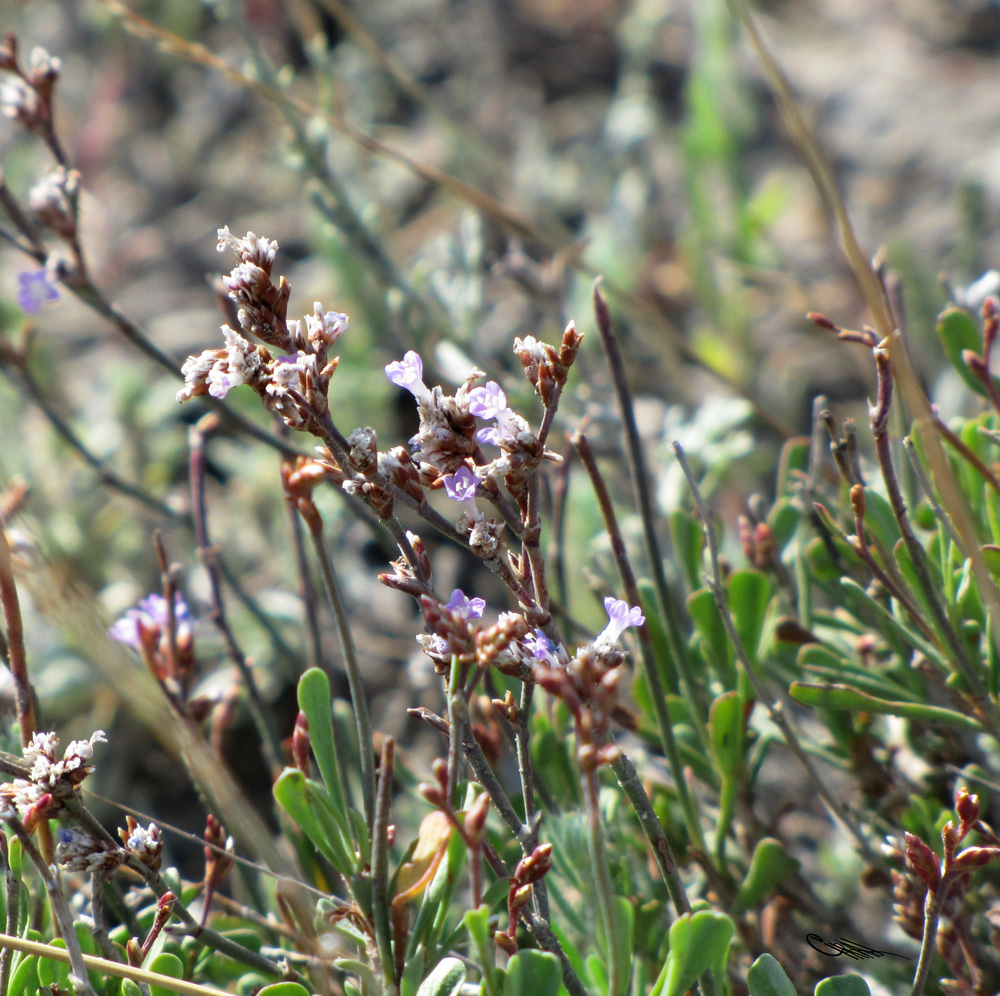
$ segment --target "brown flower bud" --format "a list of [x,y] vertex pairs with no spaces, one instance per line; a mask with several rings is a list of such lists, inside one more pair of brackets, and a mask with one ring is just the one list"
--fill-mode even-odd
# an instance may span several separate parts
[[962,787],[956,790],[955,801],[955,809],[959,816],[964,829],[973,825],[978,821],[980,810],[978,795],[970,794],[966,787]]

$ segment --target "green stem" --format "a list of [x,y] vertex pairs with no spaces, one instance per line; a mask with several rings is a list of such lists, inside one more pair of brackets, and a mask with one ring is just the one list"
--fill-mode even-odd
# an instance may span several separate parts
[[621,996],[628,980],[624,973],[624,967],[620,962],[616,941],[614,905],[614,896],[599,806],[598,791],[598,781],[595,768],[583,773],[584,800],[588,827],[588,848],[594,880],[598,911],[606,943],[606,950],[609,996]]
[[373,759],[372,734],[363,684],[346,608],[330,555],[324,540],[322,520],[317,516],[310,516],[307,521],[328,599],[334,616],[353,705],[359,746],[362,787],[366,822],[369,827],[373,826],[375,807],[376,786]]

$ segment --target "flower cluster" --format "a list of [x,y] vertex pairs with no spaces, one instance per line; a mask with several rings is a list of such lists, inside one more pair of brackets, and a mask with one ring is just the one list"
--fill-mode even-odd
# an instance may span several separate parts
[[4,806],[14,806],[29,830],[40,818],[55,815],[60,806],[60,800],[71,794],[94,769],[91,763],[95,744],[107,741],[103,731],[97,731],[87,740],[74,740],[66,747],[61,760],[55,757],[59,740],[55,733],[34,733],[30,742],[23,750],[23,755],[31,770],[28,778],[16,778],[11,782],[0,786],[0,799]]
[[528,625],[520,613],[509,612],[501,613],[496,623],[489,626],[475,625],[472,621],[482,617],[486,604],[483,598],[469,598],[459,589],[454,589],[448,603],[442,604],[430,596],[421,596],[420,601],[424,617],[430,632],[416,637],[424,651],[434,662],[438,673],[447,673],[453,656],[457,655],[462,666],[475,662],[483,668],[494,665],[520,674],[517,664],[512,669],[510,648],[527,635]]
[[63,827],[58,832],[58,840],[56,855],[59,862],[67,871],[90,873],[114,871],[125,860],[126,851],[107,840],[89,833]]
[[0,86],[0,108],[5,116],[16,121],[28,130],[45,135],[50,134],[52,94],[61,69],[61,61],[37,45],[30,53],[28,66],[24,69],[18,64],[16,40],[13,35],[8,35],[6,43],[0,47],[0,68],[15,75]]
[[153,871],[158,871],[161,865],[163,846],[162,835],[155,823],[150,823],[148,828],[144,829],[130,816],[126,816],[126,828],[118,831],[127,852]]
[[[278,243],[249,232],[244,237],[235,237],[226,226],[218,231],[218,250],[233,249],[239,261],[224,280],[229,296],[236,306],[239,329],[221,326],[226,346],[189,356],[181,369],[186,383],[176,397],[180,403],[205,394],[222,400],[232,389],[245,383],[253,388],[269,410],[276,411],[290,428],[322,435],[322,423],[329,413],[327,398],[330,380],[339,360],[329,358],[329,349],[349,326],[346,314],[324,310],[320,302],[315,302],[313,313],[300,320],[286,318],[290,287],[283,276],[275,285],[271,276]],[[266,347],[252,342],[251,336],[282,352],[275,357]]]
[[109,635],[114,639],[131,647],[141,655],[158,681],[172,680],[184,685],[193,673],[195,665],[193,626],[193,616],[181,596],[175,593],[173,643],[171,647],[171,630],[168,604],[164,596],[154,593],[139,603],[138,607],[130,610],[110,628]]
[[614,745],[600,746],[600,740],[616,705],[620,673],[619,667],[625,656],[617,642],[626,628],[642,625],[646,621],[639,606],[629,607],[625,601],[607,597],[603,602],[609,618],[608,624],[593,643],[580,648],[570,660],[564,647],[555,645],[542,631],[537,630],[520,642],[521,659],[530,664],[533,679],[551,694],[564,700],[574,717],[578,735],[578,759],[585,770],[614,760],[618,750]]

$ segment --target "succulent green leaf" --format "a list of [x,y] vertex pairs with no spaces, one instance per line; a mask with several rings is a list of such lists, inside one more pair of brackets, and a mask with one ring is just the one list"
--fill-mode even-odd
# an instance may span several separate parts
[[712,703],[709,721],[709,732],[713,755],[720,773],[725,778],[735,778],[741,770],[743,761],[743,720],[744,712],[743,701],[736,691],[729,691],[720,696]]
[[782,881],[798,869],[800,862],[788,854],[783,844],[774,838],[765,837],[758,842],[754,850],[747,874],[735,900],[734,914],[738,914],[759,905],[776,890]]
[[310,996],[309,991],[299,983],[288,981],[270,984],[266,986],[258,991],[257,996]]
[[[705,543],[704,529],[699,521],[685,511],[677,510],[670,514],[669,521],[677,563],[683,574],[687,590],[693,591],[701,587],[703,566],[702,560]],[[649,614],[643,607],[648,620]]]
[[793,537],[798,528],[802,518],[802,514],[795,501],[784,498],[778,500],[772,508],[767,518],[771,530],[777,552],[783,550]]
[[708,665],[720,678],[726,688],[732,688],[736,682],[736,674],[733,659],[733,652],[726,634],[726,630],[712,594],[706,587],[692,593],[687,600],[688,612],[704,645],[703,654]]
[[[65,989],[69,988],[69,980],[70,965],[42,957],[38,962],[37,967],[39,980],[42,987],[60,986]],[[66,946],[63,938],[56,938],[49,942],[51,946],[65,950]]]
[[664,692],[677,694],[679,690],[679,681],[676,667],[671,655],[663,621],[660,616],[659,605],[653,584],[649,580],[645,579],[638,582],[641,603],[652,645],[654,658]]
[[865,503],[865,514],[864,521],[866,529],[872,539],[876,540],[883,550],[887,552],[892,551],[901,536],[897,521],[889,503],[882,494],[870,487],[865,487],[864,491]]
[[[273,793],[277,802],[320,852],[344,875],[349,876],[354,872],[354,859],[342,837],[337,824],[310,790],[310,780],[298,769],[286,768],[275,783]],[[319,792],[326,792],[318,783],[311,783]]]
[[[631,965],[633,958],[633,944],[635,920],[635,910],[631,902],[623,896],[613,896],[612,900],[613,906],[611,943],[617,964],[621,966]],[[610,963],[608,943],[602,924],[599,920],[597,925],[599,946],[606,959]],[[628,980],[627,972],[621,983],[627,986]],[[609,996],[620,996],[612,992]]]
[[[169,952],[160,952],[150,963],[148,967],[151,972],[177,979],[184,978],[184,964],[178,956]],[[150,990],[151,996],[176,996],[171,989],[150,984]]]
[[732,572],[727,582],[729,607],[740,639],[751,660],[756,662],[773,587],[772,581],[762,572],[752,569],[741,569]]
[[789,688],[790,695],[798,702],[817,708],[841,709],[898,716],[929,723],[939,723],[976,732],[984,732],[982,724],[974,718],[949,709],[925,704],[881,699],[845,685],[835,684],[814,684],[795,682]]
[[679,917],[670,928],[670,949],[661,973],[649,996],[682,996],[704,972],[723,960],[736,927],[727,915],[711,911],[700,911]]
[[41,984],[38,971],[38,956],[30,955],[21,959],[15,966],[11,973],[6,996],[19,996],[23,993],[34,993]]
[[824,979],[817,984],[814,991],[814,996],[871,996],[870,988],[862,976],[855,974],[845,974]]
[[458,992],[465,980],[467,972],[464,963],[457,958],[449,957],[441,960],[419,986],[416,996],[453,996]]
[[299,707],[306,715],[309,726],[309,733],[312,750],[324,784],[346,830],[346,806],[340,778],[333,727],[330,684],[327,676],[320,668],[311,668],[304,673],[299,681],[297,693]]
[[562,982],[562,973],[558,958],[551,953],[533,949],[525,949],[514,955],[509,961],[503,981],[503,996],[557,996]]
[[948,308],[939,317],[937,325],[937,334],[943,346],[949,361],[965,382],[973,391],[985,397],[987,392],[982,382],[969,369],[962,356],[963,350],[970,350],[977,354],[981,354],[983,346],[982,334],[977,324],[968,312],[957,308]]
[[17,881],[21,881],[23,861],[23,846],[18,838],[14,837],[9,842],[8,849],[8,861],[12,877]]
[[748,971],[747,980],[750,996],[797,996],[794,986],[786,973],[778,962],[772,955],[765,953],[758,957]]

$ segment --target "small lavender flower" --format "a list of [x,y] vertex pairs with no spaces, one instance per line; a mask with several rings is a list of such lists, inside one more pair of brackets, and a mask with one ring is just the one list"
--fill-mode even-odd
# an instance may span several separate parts
[[476,439],[481,443],[486,443],[514,451],[518,446],[527,441],[531,434],[529,424],[512,409],[505,407],[498,410],[495,414],[496,422],[495,426],[480,429],[476,434]]
[[615,643],[626,628],[643,625],[645,619],[640,606],[629,607],[625,600],[619,600],[609,596],[604,599],[604,605],[609,617],[609,623],[594,643]]
[[421,357],[414,351],[410,350],[405,353],[402,361],[395,361],[385,366],[385,373],[390,382],[409,391],[420,403],[429,404],[432,397],[429,390],[423,381],[423,365]]
[[507,410],[506,396],[496,381],[489,381],[486,385],[472,389],[469,393],[469,410],[473,415],[487,420],[497,418],[501,412]]
[[[140,652],[142,648],[140,625],[149,630],[165,630],[168,625],[168,607],[165,599],[160,595],[155,593],[140,602],[138,608],[131,609],[108,630],[112,638],[127,645]],[[193,619],[189,609],[178,592],[175,596],[175,618],[178,628],[190,626]]]
[[536,660],[553,667],[560,664],[557,645],[545,635],[541,629],[536,629],[521,641],[524,649]]
[[348,328],[349,320],[346,314],[333,311],[324,312],[321,302],[316,301],[314,305],[314,314],[305,317],[309,341],[315,344],[322,343],[329,345],[333,344]]
[[45,302],[58,299],[60,295],[56,287],[50,283],[45,270],[27,271],[18,274],[19,287],[17,299],[21,309],[30,314],[36,314]]
[[465,619],[478,618],[482,617],[486,602],[481,598],[469,598],[459,589],[453,589],[450,599],[445,607],[457,613]]
[[454,474],[448,475],[442,479],[447,496],[452,500],[465,503],[472,500],[475,496],[479,481],[475,474],[466,466],[462,465]]

